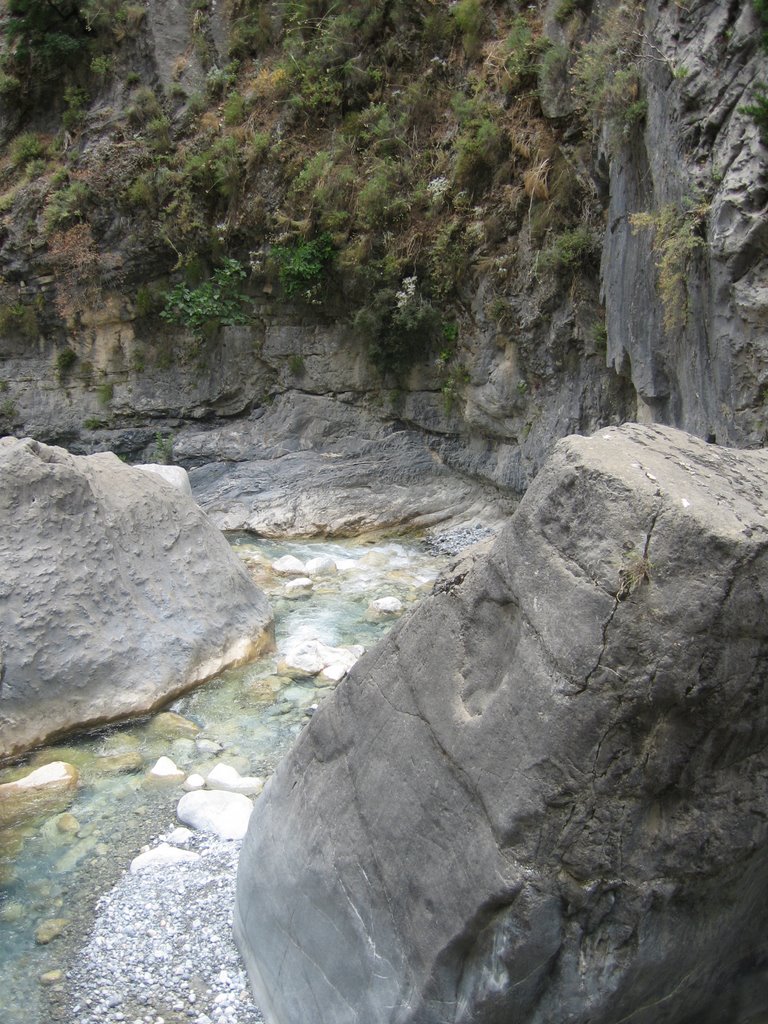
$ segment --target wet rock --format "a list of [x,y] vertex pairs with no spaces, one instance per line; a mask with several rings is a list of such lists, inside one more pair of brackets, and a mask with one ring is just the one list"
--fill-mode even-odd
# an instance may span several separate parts
[[64,976],[64,972],[60,969],[54,969],[41,974],[39,980],[41,985],[48,986],[57,984],[63,980]]
[[316,576],[320,577],[324,576],[335,575],[338,571],[335,560],[329,556],[318,556],[308,560],[305,565],[305,569],[308,576],[312,577]]
[[225,540],[193,501],[152,474],[131,468],[109,453],[76,458],[60,448],[8,437],[0,440],[0,561],[4,589],[0,609],[4,670],[0,699],[0,758],[16,754],[59,732],[144,713],[211,677],[225,666],[245,662],[271,642],[271,615],[267,602]]
[[193,773],[186,778],[182,787],[186,792],[191,792],[204,789],[205,785],[205,780],[203,776],[198,773]]
[[137,772],[142,770],[144,766],[144,757],[137,751],[128,751],[123,753],[117,754],[106,755],[99,758],[97,765],[99,772],[103,774],[112,775]]
[[50,814],[57,807],[67,806],[73,800],[78,781],[79,773],[73,765],[57,761],[38,768],[18,780],[0,785],[0,826],[6,827],[15,822],[45,814]]
[[768,910],[762,896],[768,883],[768,452],[718,448],[671,429],[630,426],[561,442],[488,554],[471,552],[436,584],[431,595],[360,661],[309,722],[256,805],[240,859],[235,928],[257,998],[270,1020],[294,1024],[313,1018],[354,1024],[427,1024],[489,1022],[596,1024],[759,1020],[768,1013],[768,978],[763,956]]
[[80,828],[80,824],[77,818],[70,813],[63,813],[56,818],[56,827],[58,831],[64,834],[76,834]]
[[305,565],[299,559],[292,555],[285,555],[271,563],[271,567],[274,572],[279,575],[294,576],[304,576],[306,572]]
[[70,922],[67,918],[54,918],[43,921],[36,929],[34,934],[35,942],[39,945],[44,945],[49,943],[61,935]]
[[296,599],[310,596],[314,588],[314,584],[310,578],[301,576],[288,581],[285,585],[284,590],[284,597],[291,599]]
[[168,739],[183,738],[193,738],[201,731],[200,726],[176,712],[166,711],[153,716],[148,726],[148,730],[151,734]]

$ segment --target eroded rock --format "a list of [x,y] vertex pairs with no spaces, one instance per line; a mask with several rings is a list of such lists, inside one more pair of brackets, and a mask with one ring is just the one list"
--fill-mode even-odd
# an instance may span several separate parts
[[270,642],[271,614],[266,601],[226,542],[192,500],[149,473],[130,468],[108,453],[79,458],[31,440],[0,439],[0,622],[4,670],[0,687],[0,758],[18,753],[54,734],[150,711],[230,665],[248,660]]
[[235,929],[259,1003],[272,1024],[300,1024],[311,1017],[341,1024],[470,1024],[513,1024],[719,1023],[760,1018],[768,1012],[764,942],[768,872],[768,453],[719,449],[671,429],[630,426],[563,441],[488,554],[470,553],[416,610],[358,664],[317,712],[256,805],[240,859]]

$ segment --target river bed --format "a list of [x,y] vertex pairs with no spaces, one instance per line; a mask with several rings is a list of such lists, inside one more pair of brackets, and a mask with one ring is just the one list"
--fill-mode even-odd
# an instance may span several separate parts
[[[131,920],[132,878],[125,873],[133,857],[175,827],[175,805],[183,792],[180,782],[158,782],[148,772],[159,757],[168,755],[183,772],[206,775],[216,763],[227,763],[245,775],[268,776],[334,685],[317,677],[294,678],[286,674],[285,653],[302,642],[317,640],[332,648],[371,647],[398,617],[426,593],[451,556],[431,553],[419,540],[274,542],[239,534],[229,540],[272,602],[276,624],[276,652],[238,669],[228,670],[171,706],[191,726],[163,714],[38,750],[19,765],[0,771],[0,782],[9,781],[40,765],[60,760],[76,765],[81,780],[73,802],[65,811],[0,833],[0,1005],[4,1024],[40,1024],[44,1021],[80,1022],[109,1020],[134,1024],[221,1021],[249,1024],[261,1018],[249,1003],[228,934],[236,847],[195,836],[190,845],[210,861],[209,877],[225,875],[230,885],[215,896],[219,915],[217,934],[169,966],[168,989],[177,993],[158,1006],[157,961],[173,960],[173,925],[161,900],[149,901],[130,926],[138,949],[156,931],[159,944],[149,967],[144,951],[132,973],[114,938],[117,921]],[[289,598],[291,576],[276,575],[270,565],[287,554],[301,560],[331,558],[336,570],[313,577],[311,592]],[[203,917],[213,918],[203,884],[193,889],[203,902],[197,910],[182,866],[168,875],[178,905],[187,904],[191,929]],[[402,610],[383,614],[370,610],[372,600],[396,598]],[[104,977],[101,992],[87,993],[94,980],[87,967],[108,974],[111,949],[113,978]],[[39,927],[50,921],[60,922],[60,934],[41,944]],[[139,990],[140,1005],[119,994],[117,975],[125,968],[125,992]]]

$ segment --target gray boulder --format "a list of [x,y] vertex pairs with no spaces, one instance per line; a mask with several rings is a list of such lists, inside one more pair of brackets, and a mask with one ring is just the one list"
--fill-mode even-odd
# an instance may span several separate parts
[[59,733],[150,711],[226,667],[252,657],[271,640],[271,610],[262,592],[253,584],[224,538],[192,500],[154,474],[127,467],[111,454],[77,457],[33,440],[0,439],[0,642],[4,669],[0,683],[0,758],[14,755]]
[[664,1024],[717,1024],[762,1019],[768,1010],[766,959],[768,864],[768,453],[718,449],[672,429],[629,426],[562,441],[488,554],[466,558],[357,665],[315,716],[266,788],[253,813],[239,866],[235,929],[257,997],[271,1024],[300,1024],[310,1019],[343,1024],[469,1024]]

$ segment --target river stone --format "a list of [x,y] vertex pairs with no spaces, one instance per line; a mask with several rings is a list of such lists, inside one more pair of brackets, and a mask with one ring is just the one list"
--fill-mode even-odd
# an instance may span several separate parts
[[136,464],[133,468],[146,472],[154,474],[161,479],[184,494],[190,496],[192,495],[191,487],[187,471],[184,467],[160,464]]
[[398,598],[391,596],[385,596],[373,600],[369,603],[367,611],[372,618],[381,618],[401,614],[403,610],[403,604]]
[[301,576],[287,581],[284,588],[284,597],[291,599],[296,599],[306,597],[312,593],[314,586],[310,578]]
[[324,576],[336,574],[338,570],[335,560],[329,556],[317,556],[308,560],[305,564],[305,570],[308,576]]
[[149,776],[155,779],[173,781],[183,779],[186,773],[178,767],[172,759],[166,756],[161,756],[150,770]]
[[256,805],[240,858],[234,927],[259,1004],[271,1024],[302,1024],[311,1018],[342,1024],[470,1024],[618,1024],[707,1024],[764,1019],[768,1009],[765,939],[768,922],[768,584],[768,452],[719,449],[670,428],[629,426],[561,442],[488,554],[471,553],[356,666],[310,721]]
[[44,945],[49,943],[61,935],[70,922],[65,918],[54,918],[43,921],[36,929],[34,934],[35,942],[40,945]]
[[40,767],[15,781],[0,785],[0,827],[5,827],[16,822],[50,813],[57,809],[61,810],[73,801],[80,774],[75,766],[61,761],[56,761]]
[[165,711],[153,716],[148,725],[148,731],[152,734],[169,739],[180,738],[194,738],[202,730],[196,723],[175,712]]
[[228,792],[240,793],[246,796],[256,796],[263,790],[264,780],[255,776],[243,776],[232,766],[220,762],[209,772],[206,778],[206,786],[211,790],[218,790]]
[[285,555],[275,560],[271,565],[272,571],[279,575],[298,576],[304,576],[306,572],[304,564],[299,559],[292,555]]
[[235,840],[242,839],[245,834],[254,804],[248,797],[242,794],[220,791],[198,791],[186,793],[180,800],[177,806],[177,817],[185,824],[195,829],[214,834],[224,839]]
[[173,866],[183,863],[190,863],[200,860],[200,855],[192,851],[184,850],[166,843],[160,843],[159,845],[138,855],[131,861],[129,870],[132,875],[144,870],[159,870],[169,866]]
[[127,466],[109,452],[76,458],[60,448],[8,437],[0,440],[0,633],[3,639],[4,674],[0,686],[0,759],[18,753],[58,733],[150,711],[230,665],[246,661],[270,641],[271,615],[266,598],[250,579],[241,562],[194,501],[152,474]]

